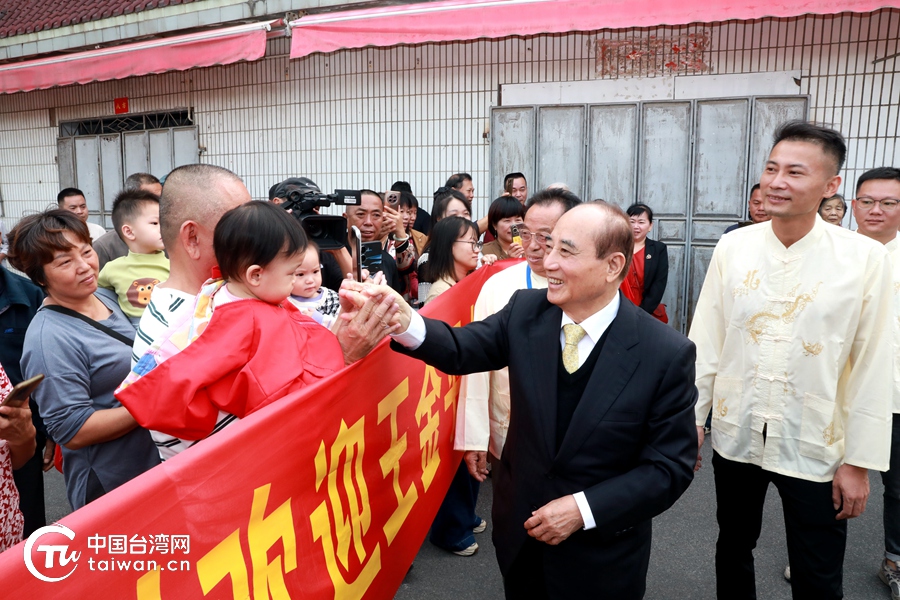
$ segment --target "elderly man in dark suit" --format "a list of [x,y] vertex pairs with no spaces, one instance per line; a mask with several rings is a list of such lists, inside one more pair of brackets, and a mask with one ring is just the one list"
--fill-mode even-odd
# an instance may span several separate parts
[[394,349],[421,359],[449,374],[465,374],[509,367],[511,414],[508,439],[494,471],[494,540],[507,598],[584,598],[637,599],[643,597],[651,547],[651,519],[670,507],[692,482],[697,436],[691,415],[697,394],[694,384],[695,347],[689,340],[628,302],[622,302],[618,288],[631,259],[633,243],[629,222],[621,210],[602,201],[575,207],[560,218],[550,236],[545,263],[549,285],[547,290],[519,290],[501,312],[460,329],[419,316],[404,305],[400,311],[400,334],[395,335]]

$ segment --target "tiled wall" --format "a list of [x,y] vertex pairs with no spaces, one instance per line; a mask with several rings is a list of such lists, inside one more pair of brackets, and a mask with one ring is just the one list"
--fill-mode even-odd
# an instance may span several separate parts
[[[288,60],[288,39],[273,40],[263,61],[26,93],[0,97],[0,198],[7,224],[12,225],[25,211],[38,210],[52,202],[58,189],[56,139],[59,121],[111,115],[114,98],[128,96],[132,112],[152,112],[182,107],[193,107],[204,161],[225,166],[243,176],[253,197],[265,198],[270,185],[290,175],[313,177],[323,189],[370,187],[385,189],[396,179],[408,180],[427,207],[432,191],[452,173],[463,169],[473,175],[477,197],[474,213],[482,216],[498,190],[488,190],[490,108],[498,104],[501,84],[621,79],[627,76],[601,71],[595,56],[596,40],[631,40],[639,47],[642,40],[695,34],[709,37],[701,69],[680,69],[676,75],[722,74],[801,70],[798,93],[811,95],[811,119],[837,126],[848,138],[850,153],[844,179],[851,196],[856,176],[869,167],[900,163],[900,82],[898,78],[900,11],[889,9],[861,15],[849,14],[609,31],[352,50]],[[619,69],[630,77],[667,75],[655,62],[653,68]]]

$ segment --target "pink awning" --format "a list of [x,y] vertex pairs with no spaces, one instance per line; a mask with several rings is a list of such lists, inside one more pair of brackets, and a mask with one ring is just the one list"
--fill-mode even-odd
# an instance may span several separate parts
[[528,35],[663,25],[681,25],[691,23],[754,19],[764,17],[788,17],[806,14],[830,14],[842,12],[868,12],[887,7],[900,7],[900,0],[619,0],[451,0],[306,16],[292,22],[291,58],[298,58],[317,52],[332,52],[340,49],[504,37],[514,35]]
[[10,93],[116,79],[162,72],[257,60],[265,55],[267,33],[271,25],[270,21],[148,41],[54,57],[0,66],[0,93]]

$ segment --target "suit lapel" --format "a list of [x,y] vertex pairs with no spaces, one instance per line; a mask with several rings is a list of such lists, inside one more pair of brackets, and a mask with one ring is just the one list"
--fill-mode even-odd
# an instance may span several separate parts
[[655,275],[655,271],[657,267],[658,261],[654,240],[647,238],[643,252],[645,257],[644,278],[644,291],[648,288]]
[[557,403],[556,399],[559,358],[561,351],[559,340],[562,310],[551,304],[548,309],[542,312],[535,321],[528,338],[537,344],[547,344],[544,351],[530,352],[531,362],[531,380],[534,393],[533,397],[537,405],[534,409],[541,421],[544,441],[548,457],[554,457]]
[[[564,464],[581,446],[621,393],[639,365],[640,360],[637,335],[635,331],[637,318],[636,311],[641,310],[626,302],[621,302],[617,316],[612,323],[605,343],[599,354],[596,365],[588,381],[585,392],[574,413],[568,430],[564,438],[553,464]],[[553,423],[554,430],[556,418],[554,414]]]

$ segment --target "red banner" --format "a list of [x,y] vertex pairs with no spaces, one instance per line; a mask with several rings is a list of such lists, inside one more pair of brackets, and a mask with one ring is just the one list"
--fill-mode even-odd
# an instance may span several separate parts
[[[145,600],[204,598],[392,598],[415,557],[462,456],[452,448],[459,380],[390,350],[385,340],[367,357],[330,378],[264,408],[63,519],[0,555],[0,578],[9,595],[25,598],[73,598],[98,597]],[[503,266],[480,269],[427,306],[422,313],[455,324],[468,324],[481,284]]]

